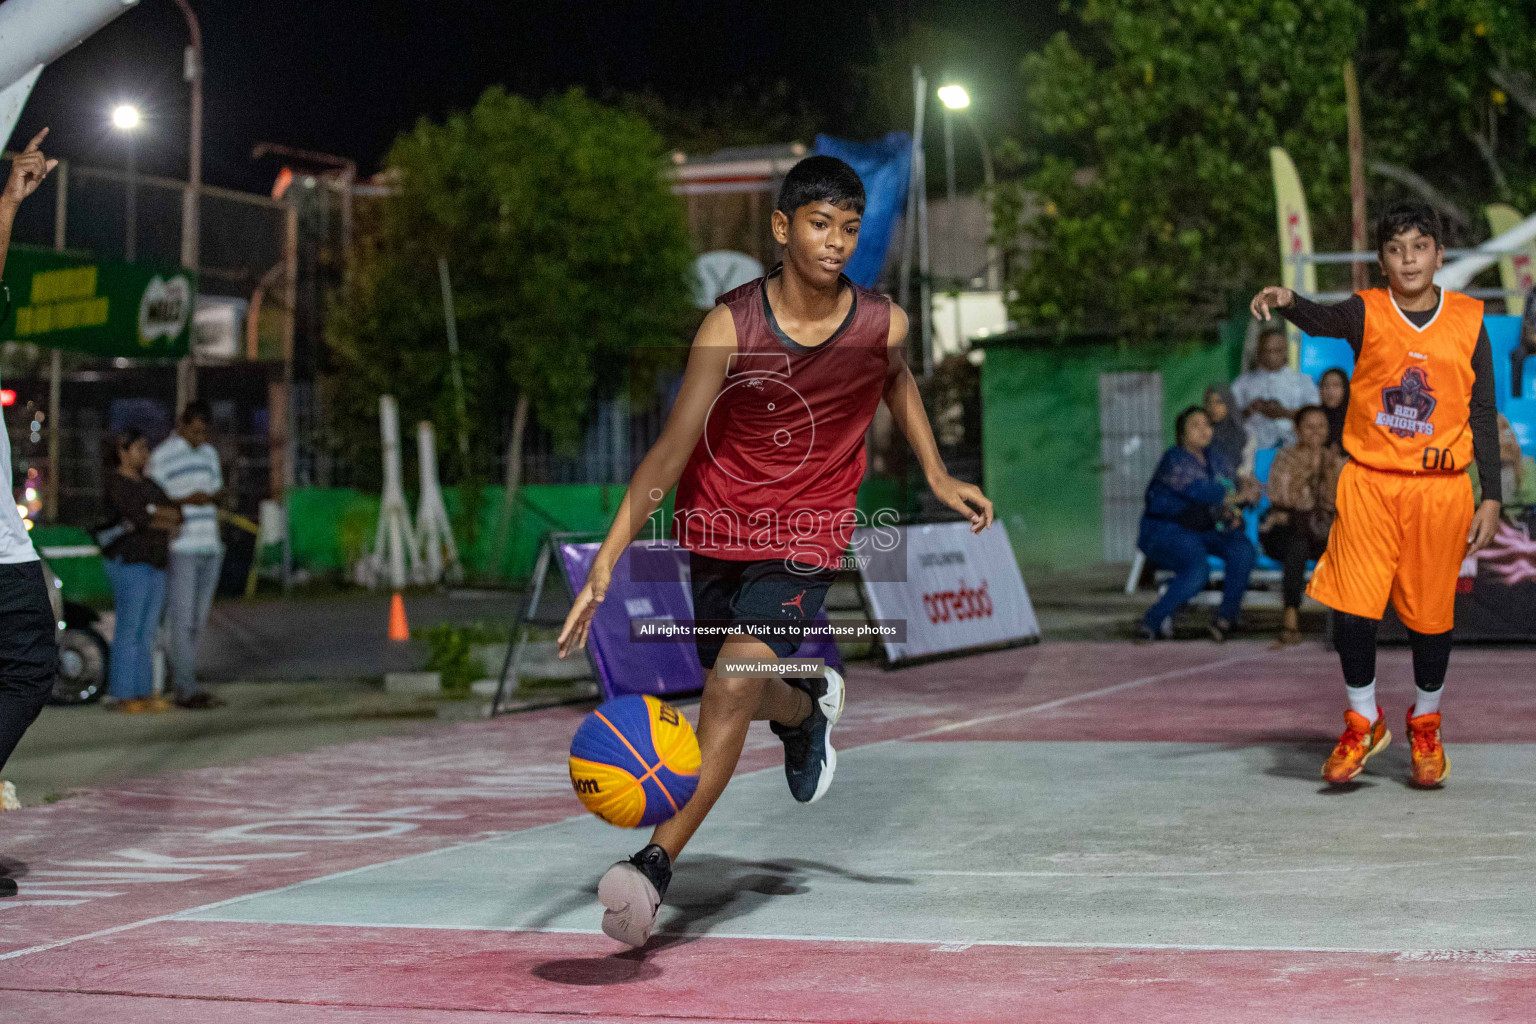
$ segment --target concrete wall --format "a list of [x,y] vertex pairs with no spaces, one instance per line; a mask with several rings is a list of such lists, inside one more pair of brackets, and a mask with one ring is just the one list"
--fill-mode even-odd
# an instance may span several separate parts
[[1164,385],[1165,444],[1172,444],[1172,420],[1184,406],[1199,402],[1209,381],[1230,381],[1233,355],[1229,345],[1210,341],[1128,347],[1093,342],[988,347],[982,371],[984,482],[999,519],[1006,523],[1020,565],[1036,569],[1070,569],[1100,562],[1102,543],[1098,374],[1115,371],[1161,371]]

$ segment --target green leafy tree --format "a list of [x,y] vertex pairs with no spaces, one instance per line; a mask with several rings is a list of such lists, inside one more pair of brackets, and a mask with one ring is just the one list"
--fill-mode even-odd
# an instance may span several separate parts
[[1274,204],[1268,149],[1284,145],[1304,169],[1316,232],[1326,235],[1348,216],[1346,122],[1341,67],[1354,52],[1365,14],[1354,0],[1086,0],[1069,8],[1077,23],[1022,61],[1027,127],[1002,153],[1020,175],[997,195],[994,211],[1000,242],[1021,241],[1028,258],[1014,260],[1012,313],[1023,323],[1070,329],[1102,327],[1144,333],[1225,314],[1234,299],[1276,275]]
[[[377,396],[389,392],[398,398],[407,435],[416,418],[431,418],[438,426],[448,471],[461,480],[482,479],[495,457],[507,422],[519,404],[562,443],[573,444],[594,395],[618,391],[633,347],[679,344],[691,315],[688,291],[690,249],[683,210],[663,178],[664,144],[645,120],[571,91],[536,103],[492,87],[472,109],[437,123],[424,120],[398,138],[387,158],[386,178],[395,185],[364,228],[341,300],[334,306],[329,335],[337,366],[328,388],[334,431],[367,483],[377,478]],[[438,269],[438,258],[447,258],[453,281],[472,461],[464,466],[453,441],[459,422],[446,342]]]
[[1373,195],[1413,195],[1432,202],[1449,218],[1457,241],[1472,242],[1487,232],[1478,207],[1492,201],[1508,202],[1528,213],[1536,212],[1536,59],[1536,7],[1516,0],[1373,0],[1358,59],[1362,80],[1362,101]]
[[785,144],[796,140],[809,145],[817,132],[819,120],[800,97],[794,94],[787,81],[781,79],[765,85],[738,83],[687,105],[667,102],[654,92],[627,93],[614,96],[617,107],[645,119],[670,148],[692,156],[703,156],[725,148]]

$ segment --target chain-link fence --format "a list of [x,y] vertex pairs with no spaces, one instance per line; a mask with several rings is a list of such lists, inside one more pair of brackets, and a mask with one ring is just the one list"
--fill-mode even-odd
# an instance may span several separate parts
[[[295,309],[304,285],[294,202],[204,185],[199,194],[199,295],[251,303],[249,319],[230,318],[214,349],[215,355],[199,370],[200,396],[214,403],[217,439],[231,493],[228,508],[254,518],[261,500],[272,496],[281,485],[281,472],[273,474],[273,433],[268,409],[270,383],[282,375],[274,366],[295,334]],[[6,410],[16,476],[10,483],[21,500],[29,488],[45,494],[57,486],[56,522],[88,526],[101,517],[103,454],[107,431],[131,421],[156,439],[169,431],[177,394],[175,367],[152,361],[96,358],[66,351],[59,365],[60,401],[56,423],[47,420],[51,371],[48,353],[20,344],[3,350],[6,386],[18,396],[17,406]],[[11,238],[14,243],[88,254],[95,258],[177,266],[182,262],[184,181],[62,162],[19,210]],[[56,457],[50,458],[50,441],[57,444]],[[268,365],[245,362],[252,356]]]
[[[139,261],[179,265],[181,260],[184,182],[148,175],[129,176],[126,171],[61,163],[19,211],[13,232],[13,242],[86,251],[102,259],[129,259],[129,193],[131,184],[134,200],[131,255]],[[263,277],[283,260],[288,202],[204,185],[199,202],[199,264],[201,293],[249,299]]]

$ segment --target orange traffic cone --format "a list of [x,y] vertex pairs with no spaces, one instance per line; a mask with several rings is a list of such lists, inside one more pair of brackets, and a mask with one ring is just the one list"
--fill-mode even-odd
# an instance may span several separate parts
[[389,641],[407,641],[411,638],[403,599],[401,593],[395,592],[391,600],[389,620]]

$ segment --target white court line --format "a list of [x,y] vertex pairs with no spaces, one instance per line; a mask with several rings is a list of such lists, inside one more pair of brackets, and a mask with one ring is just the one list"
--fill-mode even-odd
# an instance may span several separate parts
[[1290,874],[1351,873],[1422,867],[1439,867],[1472,862],[1501,861],[1525,861],[1532,858],[1521,855],[1473,855],[1445,860],[1297,868],[1247,869],[1195,871],[1097,872],[1009,871],[921,870],[891,869],[906,875],[991,878],[1025,878],[1082,879],[1188,877],[1258,876]]
[[249,807],[282,810],[290,809],[285,805],[267,802],[204,797],[188,795],[165,794],[134,791],[113,790],[107,791],[114,795],[167,800],[205,802],[242,808]]
[[[51,950],[75,943],[117,934],[150,925],[183,918],[259,898],[470,847],[494,842],[507,837],[554,827],[590,817],[586,812],[559,820],[401,857],[317,877],[269,890],[264,890],[40,945],[0,954],[0,961]],[[1078,701],[1106,695],[1170,678],[1192,674],[1263,656],[1265,650],[1259,649],[1254,652],[1157,674],[1028,707],[911,734],[847,748],[847,752],[915,739],[956,728],[964,728],[997,720],[1050,709]],[[780,766],[771,766],[735,776],[740,777],[780,770]],[[799,937],[829,941],[842,941],[827,937]],[[852,939],[846,941],[893,941],[869,939]],[[353,923],[350,927],[372,927]],[[771,937],[789,939],[794,936]],[[945,942],[965,940],[939,940]]]
[[[278,894],[311,885],[338,879],[478,845],[516,832],[509,832],[485,839],[477,839],[342,871],[309,879],[272,889],[242,895],[183,910],[170,913],[28,948],[0,954],[0,961],[54,949],[74,943],[121,933],[149,925],[238,904],[259,897]],[[555,822],[551,822],[516,831],[528,832],[551,827],[589,816],[583,813]]]
[[900,738],[901,741],[920,739],[939,734],[966,729],[1006,719],[1048,710],[1085,700],[1093,699],[1165,680],[1263,657],[1266,652],[1261,649],[1247,654],[1238,655],[1212,662],[1156,674],[1019,709],[980,717],[961,722],[948,724]]
[[[1485,962],[1523,962],[1536,959],[1536,950],[1405,950],[1397,948],[1220,944],[1137,943],[1030,940],[995,940],[955,938],[903,938],[835,935],[710,932],[705,933],[675,932],[659,929],[652,935],[700,940],[708,939],[941,946],[959,945],[1013,948],[1194,951],[1225,952],[1265,952],[1394,955],[1400,959],[1428,962],[1459,954],[1464,958],[1483,957]],[[241,918],[198,917],[186,923],[253,924],[300,927],[357,928],[597,936],[605,934],[599,929],[557,928],[533,928],[504,925],[417,924],[273,919],[256,922]]]

